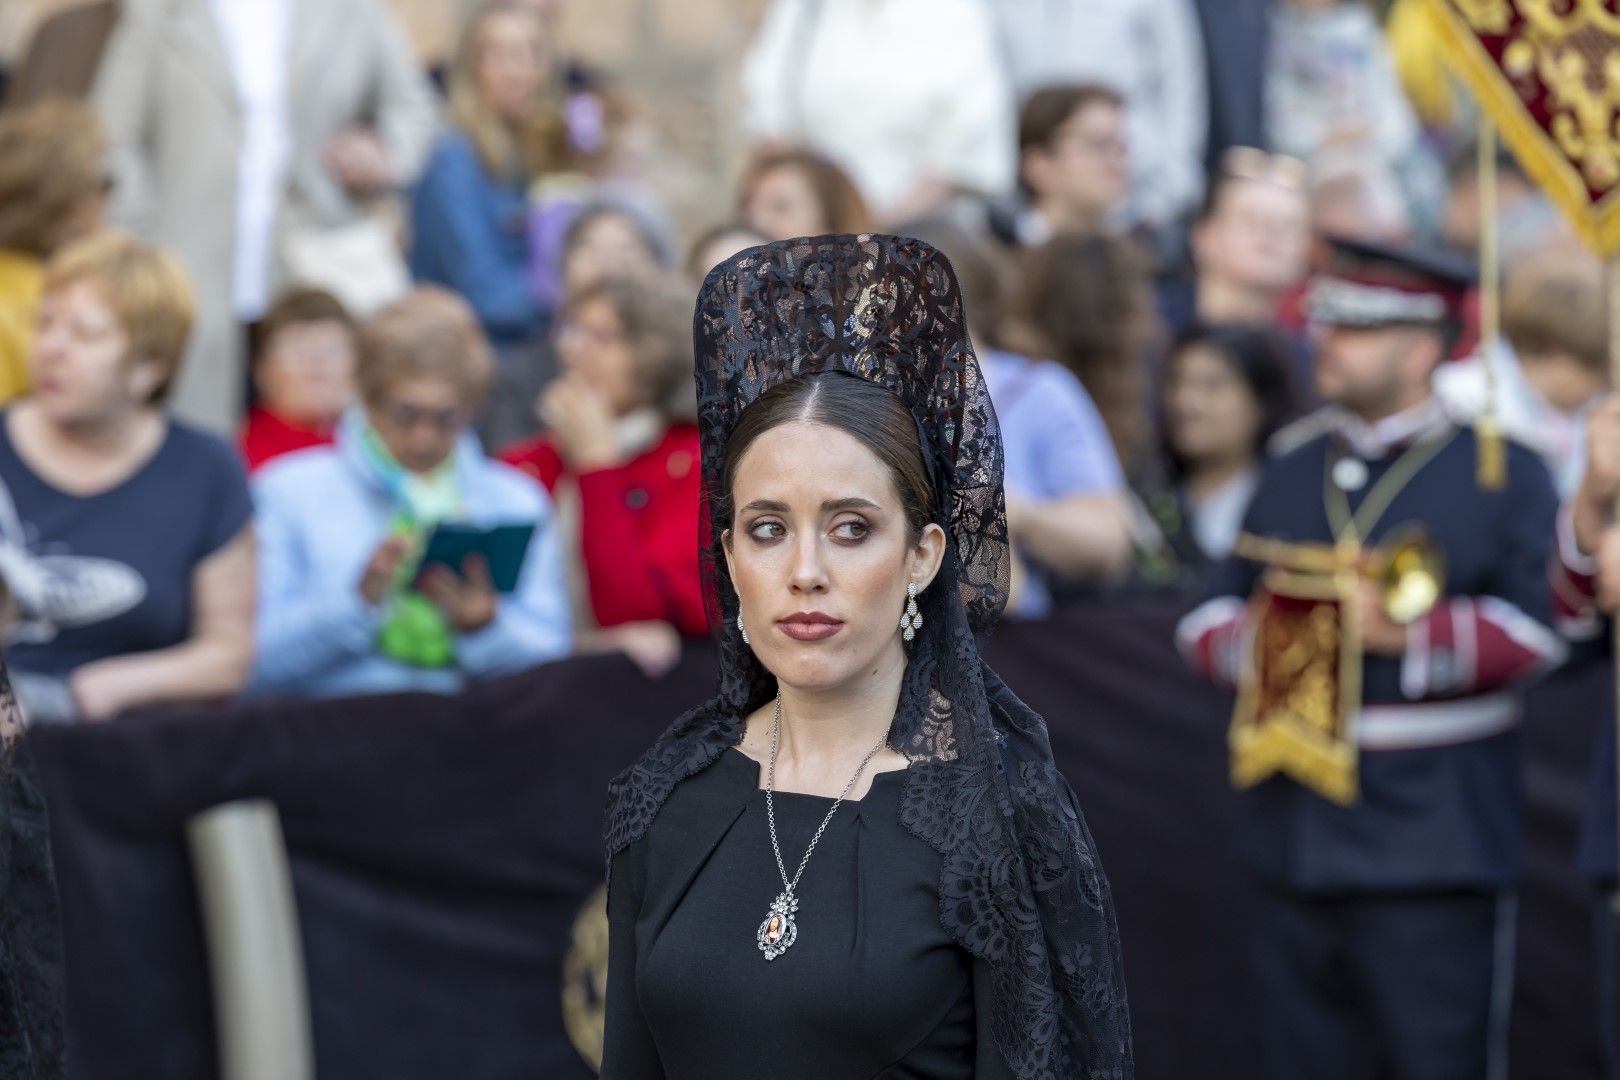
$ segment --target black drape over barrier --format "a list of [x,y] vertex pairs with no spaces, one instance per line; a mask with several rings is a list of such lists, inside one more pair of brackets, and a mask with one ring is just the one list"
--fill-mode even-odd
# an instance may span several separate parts
[[[587,1005],[594,988],[567,959],[576,940],[590,948],[589,908],[602,876],[600,825],[606,785],[677,713],[711,691],[713,653],[696,647],[669,678],[649,683],[620,657],[571,659],[449,699],[416,695],[140,715],[107,725],[38,730],[33,741],[49,800],[66,935],[70,1052],[75,1080],[204,1080],[216,1071],[205,953],[181,829],[187,816],[223,801],[272,798],[282,814],[305,945],[318,1069],[323,1080],[523,1080],[591,1077],[564,1027],[563,986]],[[1051,622],[998,630],[988,658],[1012,688],[1048,718],[1058,761],[1081,797],[1117,895],[1142,1080],[1255,1076],[1256,1006],[1244,969],[1245,882],[1231,855],[1237,798],[1225,785],[1224,731],[1229,702],[1185,672],[1170,643],[1175,612],[1156,606],[1078,608]],[[1534,692],[1529,723],[1529,876],[1523,893],[1514,1037],[1516,1077],[1574,1080],[1595,1075],[1587,894],[1569,867],[1604,669],[1566,673]]]

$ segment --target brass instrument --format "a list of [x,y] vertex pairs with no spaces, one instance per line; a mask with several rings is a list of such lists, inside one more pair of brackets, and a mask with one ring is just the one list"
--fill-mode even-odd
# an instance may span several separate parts
[[1332,575],[1351,570],[1377,584],[1385,613],[1397,625],[1406,625],[1431,611],[1443,595],[1446,570],[1444,552],[1421,527],[1414,526],[1396,531],[1378,548],[1367,549],[1354,544],[1329,545],[1292,542],[1241,534],[1233,550],[1239,557],[1300,573]]
[[1424,616],[1435,607],[1444,593],[1446,572],[1444,552],[1420,527],[1401,532],[1373,554],[1375,562],[1374,578],[1378,583],[1385,610],[1393,622],[1404,625]]

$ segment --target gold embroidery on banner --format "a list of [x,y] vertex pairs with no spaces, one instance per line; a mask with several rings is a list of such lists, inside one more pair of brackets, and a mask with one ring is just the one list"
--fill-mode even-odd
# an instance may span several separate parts
[[1511,8],[1507,0],[1457,0],[1458,6],[1471,26],[1478,31],[1496,35],[1505,33],[1510,25]]
[[[1603,191],[1620,181],[1620,154],[1616,139],[1616,122],[1620,115],[1620,16],[1608,11],[1603,0],[1518,0],[1518,10],[1526,22],[1520,36],[1506,47],[1502,60],[1504,74],[1522,84],[1534,73],[1545,88],[1552,106],[1551,134],[1563,154],[1578,167],[1590,187]],[[1470,28],[1477,33],[1500,35],[1508,31],[1510,10],[1507,0],[1454,0]],[[1523,99],[1526,87],[1516,87]]]
[[[1328,573],[1288,571],[1273,566],[1251,604],[1252,652],[1244,673],[1229,737],[1232,782],[1238,787],[1250,787],[1279,772],[1342,806],[1359,798],[1358,760],[1353,724],[1361,702],[1361,637],[1358,605],[1359,577],[1351,568]],[[1321,553],[1300,544],[1306,562]]]
[[[1474,92],[1486,120],[1495,125],[1525,171],[1564,214],[1585,243],[1602,257],[1620,252],[1620,114],[1620,14],[1609,10],[1606,0],[1429,0],[1428,9],[1434,18],[1448,61]],[[1495,54],[1487,47],[1486,38],[1501,43]]]
[[574,1047],[593,1070],[599,1072],[602,1064],[605,1023],[605,1000],[608,960],[608,930],[606,885],[595,891],[582,907],[572,928],[570,946],[565,957],[562,974],[561,1001],[565,1029]]
[[1278,617],[1278,633],[1285,638],[1292,636],[1292,640],[1276,659],[1275,678],[1288,686],[1280,709],[1309,729],[1325,736],[1331,736],[1338,725],[1334,691],[1336,680],[1334,667],[1339,637],[1339,620],[1335,608],[1325,604],[1311,608],[1307,613]]

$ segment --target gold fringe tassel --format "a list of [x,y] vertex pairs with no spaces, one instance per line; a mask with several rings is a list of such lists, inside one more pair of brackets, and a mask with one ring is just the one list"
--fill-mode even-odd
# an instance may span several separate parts
[[1502,490],[1506,484],[1506,456],[1504,439],[1500,423],[1495,417],[1482,416],[1476,419],[1474,427],[1478,443],[1477,452],[1477,478],[1479,487],[1484,490]]

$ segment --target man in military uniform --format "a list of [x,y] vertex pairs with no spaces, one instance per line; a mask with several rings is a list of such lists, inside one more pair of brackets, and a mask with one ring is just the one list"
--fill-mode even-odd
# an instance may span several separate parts
[[1456,338],[1472,273],[1449,259],[1414,249],[1335,243],[1331,266],[1311,287],[1310,310],[1321,336],[1316,387],[1328,406],[1281,435],[1249,510],[1237,554],[1215,572],[1208,600],[1183,620],[1177,637],[1189,660],[1209,676],[1240,687],[1231,734],[1233,781],[1247,789],[1241,847],[1260,888],[1250,951],[1262,998],[1266,1061],[1276,1080],[1473,1080],[1504,1075],[1520,827],[1518,706],[1511,687],[1561,661],[1545,579],[1556,500],[1547,470],[1529,450],[1481,435],[1447,414],[1430,385]]

